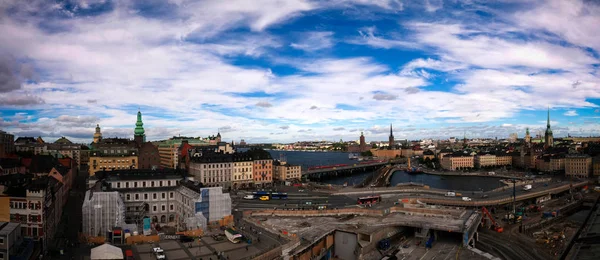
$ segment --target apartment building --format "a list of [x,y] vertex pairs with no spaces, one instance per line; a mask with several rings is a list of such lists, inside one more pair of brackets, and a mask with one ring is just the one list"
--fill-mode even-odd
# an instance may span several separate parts
[[479,167],[495,167],[497,164],[497,160],[496,155],[490,154],[479,154],[475,156],[475,164]]
[[513,159],[511,155],[507,154],[502,154],[500,155],[496,155],[496,166],[508,166],[512,165],[513,161]]
[[565,159],[565,176],[577,177],[581,178],[585,178],[589,177],[592,170],[592,157],[588,155],[567,155]]
[[233,159],[233,155],[229,154],[212,153],[210,154],[205,154],[201,157],[193,157],[189,165],[188,173],[205,186],[210,187],[215,187],[219,186],[228,188],[231,187],[232,174],[234,166]]
[[252,158],[243,154],[235,154],[233,160],[233,167],[232,184],[233,188],[245,188],[250,186],[253,182],[253,163]]
[[451,171],[464,169],[469,168],[473,168],[474,166],[474,157],[470,155],[455,155],[449,154],[442,157],[441,164],[442,168],[447,170],[451,170]]
[[259,159],[253,161],[253,175],[254,185],[263,187],[271,184],[273,180],[273,159]]

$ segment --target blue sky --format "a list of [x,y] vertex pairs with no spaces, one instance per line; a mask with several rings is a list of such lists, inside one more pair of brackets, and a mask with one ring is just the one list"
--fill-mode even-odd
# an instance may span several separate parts
[[41,136],[52,140],[64,135],[78,142],[91,142],[95,125],[99,123],[105,136],[132,137],[138,108],[142,110],[148,140],[164,139],[174,135],[207,136],[220,131],[226,140],[257,142],[290,142],[298,140],[355,140],[363,130],[368,140],[386,140],[392,122],[396,138],[411,139],[459,136],[504,138],[515,131],[521,138],[528,126],[534,134],[544,129],[547,109],[551,110],[552,124],[555,136],[579,136],[600,135],[600,37],[597,32],[600,21],[600,4],[593,1],[555,1],[517,0],[489,1],[312,0],[148,1],[75,0],[65,1],[30,1],[8,0],[0,3],[0,107],[0,129],[22,136]]

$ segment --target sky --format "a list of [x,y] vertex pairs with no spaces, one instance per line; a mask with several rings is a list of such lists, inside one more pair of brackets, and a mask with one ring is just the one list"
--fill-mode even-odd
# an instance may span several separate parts
[[41,136],[49,142],[64,136],[76,142],[90,143],[97,123],[101,126],[104,137],[132,137],[138,109],[142,111],[147,140],[159,140],[178,135],[206,137],[220,132],[224,140],[259,142],[292,142],[302,140],[357,140],[362,131],[368,141],[386,140],[392,123],[396,139],[446,138],[452,136],[474,138],[507,138],[512,132],[523,138],[527,127],[534,135],[545,130],[548,108],[555,136],[600,136],[600,1],[508,0],[495,1],[385,0],[230,0],[226,1],[154,0],[135,1],[85,0],[50,1],[46,0],[3,0],[0,4],[0,129],[21,136]]

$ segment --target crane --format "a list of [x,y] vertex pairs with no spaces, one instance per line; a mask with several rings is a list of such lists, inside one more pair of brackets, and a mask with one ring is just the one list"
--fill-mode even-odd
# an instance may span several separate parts
[[484,207],[482,207],[483,219],[484,221],[486,217],[490,220],[492,225],[492,229],[499,233],[502,233],[503,231],[503,227],[500,226],[494,219],[488,210]]

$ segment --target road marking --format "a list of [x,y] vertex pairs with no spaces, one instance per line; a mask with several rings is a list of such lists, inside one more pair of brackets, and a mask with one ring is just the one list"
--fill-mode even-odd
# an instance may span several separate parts
[[425,254],[419,259],[421,260],[428,254],[429,250],[427,250],[427,248]]
[[448,255],[447,253],[447,256],[443,259],[446,260],[451,254],[450,253],[453,252],[456,247],[456,245],[454,245],[452,249],[449,253]]

